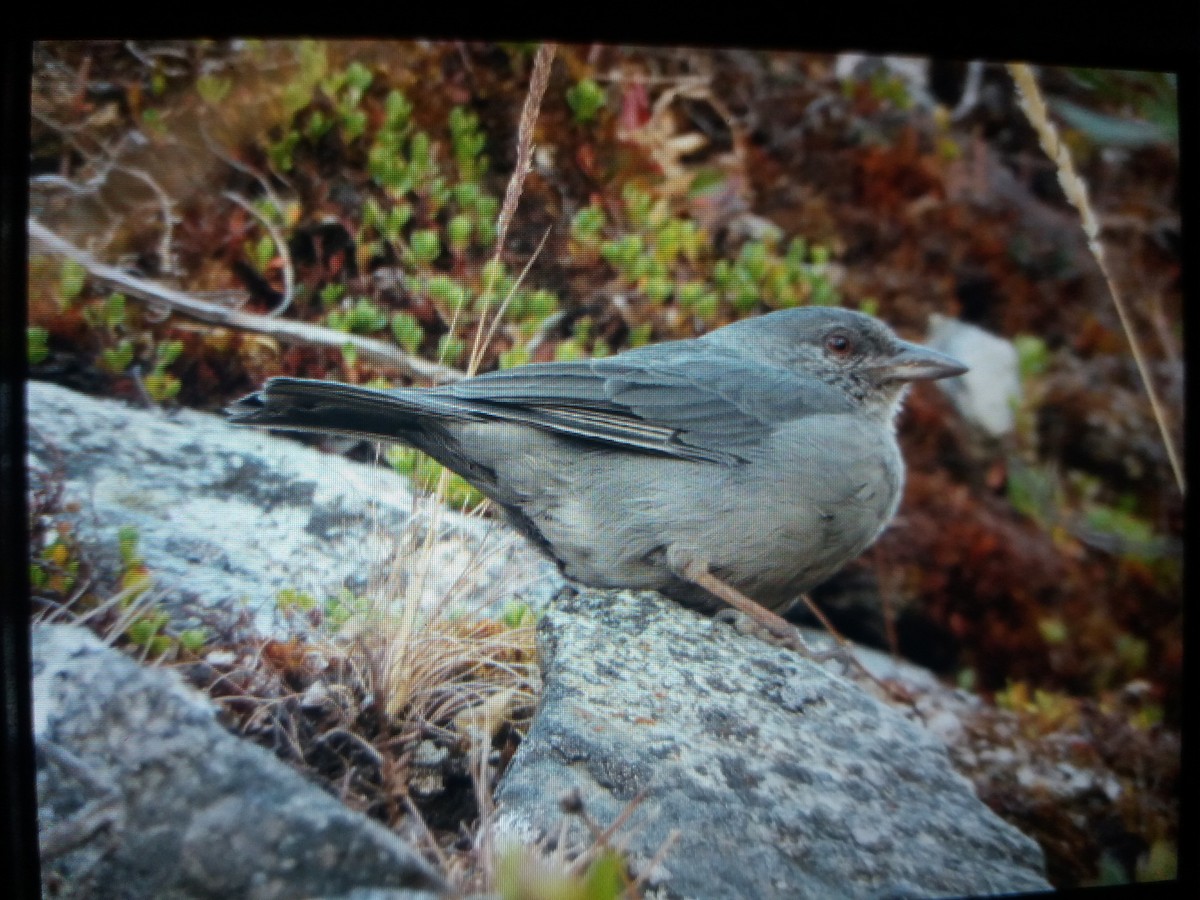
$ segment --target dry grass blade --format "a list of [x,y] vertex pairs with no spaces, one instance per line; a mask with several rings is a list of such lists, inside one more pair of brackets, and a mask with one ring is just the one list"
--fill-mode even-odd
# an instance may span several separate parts
[[1021,107],[1037,134],[1043,149],[1056,166],[1059,181],[1068,200],[1078,210],[1089,247],[1103,274],[1142,381],[1145,387],[1181,494],[1186,493],[1186,481],[1179,450],[1171,437],[1165,409],[1152,380],[1144,353],[1136,336],[1126,304],[1108,265],[1096,215],[1089,201],[1086,185],[1076,171],[1070,152],[1049,116],[1046,104],[1032,69],[1027,63],[1012,63],[1007,67],[1017,87]]

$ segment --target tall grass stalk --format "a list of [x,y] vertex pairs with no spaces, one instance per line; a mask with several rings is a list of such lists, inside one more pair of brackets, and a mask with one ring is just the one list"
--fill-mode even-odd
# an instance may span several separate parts
[[1089,200],[1086,185],[1077,172],[1069,150],[1049,116],[1046,104],[1031,66],[1024,63],[1010,63],[1008,68],[1017,88],[1021,107],[1036,133],[1043,149],[1056,166],[1059,182],[1068,200],[1078,211],[1089,248],[1102,272],[1127,339],[1141,379],[1144,385],[1181,494],[1186,494],[1186,481],[1180,453],[1171,436],[1165,408],[1152,379],[1144,353],[1135,333],[1126,303],[1108,264],[1097,218]]

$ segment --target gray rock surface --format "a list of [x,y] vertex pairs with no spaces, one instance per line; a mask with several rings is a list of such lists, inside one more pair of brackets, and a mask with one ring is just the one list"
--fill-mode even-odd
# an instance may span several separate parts
[[[968,782],[954,772],[942,744],[905,717],[826,669],[650,594],[586,593],[555,601],[538,629],[545,685],[539,714],[500,786],[497,839],[527,843],[558,834],[564,818],[560,798],[577,789],[590,816],[604,828],[640,793],[645,797],[614,840],[627,848],[636,865],[646,868],[675,828],[679,836],[650,874],[650,883],[667,897],[923,897],[1047,890],[1042,853],[1036,844],[997,817],[978,800]],[[571,820],[568,840],[581,846],[591,842],[578,821]]]
[[398,896],[417,897],[445,889],[441,877],[413,850],[383,826],[347,808],[265,751],[228,733],[217,723],[212,705],[170,672],[145,668],[106,646],[87,630],[75,626],[37,626],[32,635],[34,722],[38,764],[39,823],[44,882],[56,884],[58,897],[121,898],[283,898],[343,894],[359,888],[403,890]]
[[[251,611],[264,634],[275,628],[275,598],[283,587],[306,591],[321,601],[345,586],[360,594],[374,581],[395,576],[416,578],[428,517],[402,477],[385,468],[357,463],[255,430],[229,427],[218,417],[187,410],[142,409],[117,401],[86,396],[54,385],[30,381],[27,395],[31,484],[63,474],[67,501],[81,504],[76,530],[92,558],[111,572],[118,568],[118,528],[136,526],[139,550],[166,604],[177,611],[191,604]],[[430,603],[453,590],[473,606],[499,604],[516,594],[528,599],[548,598],[563,582],[554,567],[516,535],[494,523],[442,510],[430,569],[423,581],[423,595]]]

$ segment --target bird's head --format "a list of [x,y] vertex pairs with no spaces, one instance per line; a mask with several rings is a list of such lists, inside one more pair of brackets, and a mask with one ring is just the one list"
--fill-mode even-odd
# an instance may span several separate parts
[[708,338],[738,352],[793,371],[798,370],[844,391],[852,401],[887,418],[893,417],[910,382],[940,379],[964,374],[969,368],[951,356],[901,339],[882,321],[860,312],[832,307],[804,307],[774,312],[711,332]]

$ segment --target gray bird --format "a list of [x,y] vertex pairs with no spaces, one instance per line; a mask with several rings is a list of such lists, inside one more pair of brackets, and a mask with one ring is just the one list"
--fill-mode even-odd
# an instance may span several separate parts
[[905,472],[893,425],[909,382],[961,375],[968,368],[949,356],[899,339],[882,321],[845,309],[813,307],[783,310],[729,325],[697,339],[666,342],[599,359],[526,365],[428,389],[377,390],[337,383],[278,377],[228,409],[234,423],[290,430],[343,433],[407,444],[423,451],[479,488],[572,580],[598,588],[652,589],[710,613],[729,603],[751,613],[725,589],[778,613],[867,548],[894,516]]

